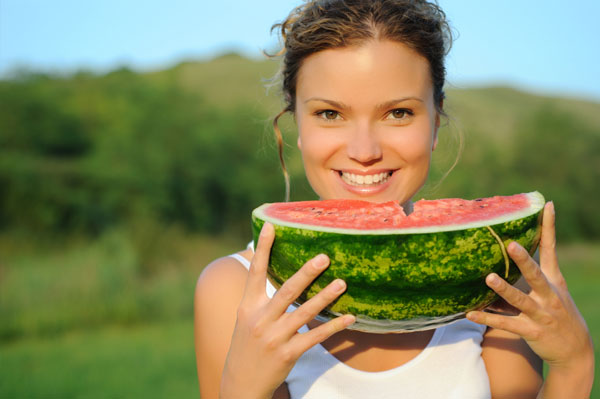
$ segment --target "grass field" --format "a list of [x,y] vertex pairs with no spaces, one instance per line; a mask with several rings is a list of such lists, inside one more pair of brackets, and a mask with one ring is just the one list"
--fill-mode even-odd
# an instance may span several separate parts
[[130,327],[104,327],[95,331],[73,332],[54,337],[28,338],[0,346],[0,398],[191,398],[199,396],[193,347],[193,327],[191,321],[178,322]]
[[[166,262],[162,268],[140,274],[139,262],[135,260],[133,244],[118,234],[88,245],[74,245],[65,250],[31,251],[17,251],[5,240],[0,247],[2,251],[0,282],[0,313],[2,320],[0,343],[0,398],[91,398],[124,397],[162,398],[166,397],[189,398],[198,396],[193,347],[191,300],[196,274],[208,260],[232,250],[231,245],[205,238],[189,239],[179,244],[177,265]],[[600,243],[566,245],[559,248],[559,257],[572,294],[587,321],[595,342],[600,340],[600,312],[597,286],[600,279]],[[595,388],[591,398],[600,399],[600,392]]]

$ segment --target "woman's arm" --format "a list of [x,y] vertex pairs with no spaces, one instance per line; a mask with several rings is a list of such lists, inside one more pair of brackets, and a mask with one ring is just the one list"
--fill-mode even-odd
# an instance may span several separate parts
[[236,314],[243,292],[247,275],[246,269],[236,260],[232,258],[221,258],[208,265],[201,274],[196,286],[194,301],[194,332],[198,378],[200,387],[201,399],[218,399],[222,373],[236,319]]
[[[548,374],[537,398],[586,398],[590,395],[594,374],[594,357],[593,346],[587,326],[570,295],[565,281],[559,268],[555,248],[555,216],[553,204],[547,203],[544,210],[540,251],[540,265],[538,265],[518,243],[513,242],[506,248],[531,288],[531,292],[526,294],[515,288],[495,274],[489,275],[486,280],[487,284],[511,305],[521,312],[516,316],[508,316],[483,312],[470,312],[467,316],[470,320],[517,335],[523,338],[534,352],[548,364]],[[511,363],[504,366],[505,373],[513,373]]]
[[492,398],[499,399],[535,398],[542,385],[542,361],[531,349],[523,339],[517,335],[503,330],[488,328],[482,344],[482,355],[489,378]]
[[[200,392],[200,398],[205,399],[219,398],[219,389],[224,365],[235,323],[235,317],[247,278],[247,271],[238,261],[228,257],[216,260],[206,267],[197,282],[194,300],[194,332],[197,368]],[[273,399],[284,399],[289,398],[289,393],[285,382],[274,392]]]
[[[537,356],[520,336],[503,330],[488,328],[484,336],[482,344],[482,355],[489,378],[492,397],[496,399],[509,398],[535,398],[541,388],[543,381],[542,375],[543,361]],[[520,313],[518,309],[514,308],[500,297],[494,304],[486,309],[497,313],[516,316]],[[531,289],[522,276],[513,286],[525,293],[530,293]],[[532,257],[539,262],[539,250]]]

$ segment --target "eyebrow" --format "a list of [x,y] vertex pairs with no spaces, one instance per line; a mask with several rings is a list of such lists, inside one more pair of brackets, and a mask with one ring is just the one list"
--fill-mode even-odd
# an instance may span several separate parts
[[333,106],[337,108],[344,109],[351,109],[351,107],[345,104],[344,103],[317,97],[312,97],[304,101],[305,104],[312,101],[319,101],[324,102]]
[[[418,97],[410,96],[411,97],[406,97],[390,100],[383,103],[377,105],[376,107],[378,110],[385,109],[389,108],[397,104],[407,101],[411,100],[420,102],[424,103],[424,100]],[[312,101],[320,101],[331,105],[337,108],[342,109],[351,109],[351,107],[341,102],[336,101],[318,97],[312,97],[304,101],[305,104]]]
[[422,103],[426,102],[424,100],[418,97],[411,96],[409,97],[405,97],[388,101],[387,101],[376,106],[377,109],[380,110],[387,109],[392,107],[397,104],[407,101],[417,101]]

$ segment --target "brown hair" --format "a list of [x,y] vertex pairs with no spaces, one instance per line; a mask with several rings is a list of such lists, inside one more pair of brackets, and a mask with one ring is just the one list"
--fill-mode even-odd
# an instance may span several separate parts
[[275,56],[284,55],[279,73],[282,83],[282,91],[286,106],[274,119],[273,123],[279,150],[279,156],[286,182],[286,201],[289,200],[289,178],[283,156],[283,140],[278,124],[279,118],[286,112],[295,113],[297,75],[304,59],[312,54],[325,50],[358,45],[372,39],[385,39],[405,44],[427,59],[429,64],[433,88],[434,102],[437,110],[441,115],[445,115],[442,106],[444,95],[443,89],[446,74],[444,59],[451,46],[452,35],[444,13],[437,4],[424,0],[311,0],[294,9],[284,21],[273,25],[271,30],[279,30],[283,43],[283,49]]

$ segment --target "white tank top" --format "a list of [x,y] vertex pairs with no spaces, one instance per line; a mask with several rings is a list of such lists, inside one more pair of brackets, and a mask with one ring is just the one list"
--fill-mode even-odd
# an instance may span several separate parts
[[[488,376],[481,355],[481,344],[486,327],[464,319],[436,329],[429,343],[421,353],[411,360],[396,368],[380,372],[368,372],[355,369],[339,361],[321,345],[317,344],[302,355],[286,379],[291,399],[362,399],[373,398],[382,399],[411,398],[478,399],[491,398]],[[237,253],[230,256],[235,258],[248,269],[251,263]],[[270,298],[276,291],[275,287],[267,280],[266,292]],[[299,329],[300,334],[309,330],[306,325]],[[288,312],[294,311],[295,307],[290,305]]]

